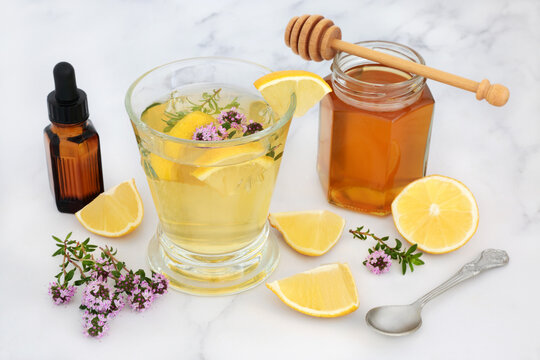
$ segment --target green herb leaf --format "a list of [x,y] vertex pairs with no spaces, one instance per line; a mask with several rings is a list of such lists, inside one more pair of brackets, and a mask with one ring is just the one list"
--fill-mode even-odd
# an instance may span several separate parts
[[406,253],[406,256],[412,254],[415,250],[416,252],[417,246],[417,244],[414,244],[414,245],[410,247]]
[[67,273],[65,276],[65,282],[69,282],[73,277],[75,273],[76,268],[74,268],[68,272]]
[[64,247],[60,248],[56,251],[56,252],[52,254],[53,257],[59,255],[63,254],[64,249],[62,248]]

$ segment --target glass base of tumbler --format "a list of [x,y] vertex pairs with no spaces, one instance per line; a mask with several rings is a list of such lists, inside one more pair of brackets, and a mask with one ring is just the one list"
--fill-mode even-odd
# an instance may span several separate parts
[[263,230],[253,242],[248,246],[235,252],[216,255],[203,255],[184,250],[170,241],[166,236],[159,225],[155,235],[151,240],[148,247],[148,258],[151,269],[166,276],[169,280],[171,287],[179,291],[190,294],[208,296],[226,295],[241,292],[249,289],[264,281],[275,269],[279,260],[279,250],[276,237],[271,230],[267,222]]

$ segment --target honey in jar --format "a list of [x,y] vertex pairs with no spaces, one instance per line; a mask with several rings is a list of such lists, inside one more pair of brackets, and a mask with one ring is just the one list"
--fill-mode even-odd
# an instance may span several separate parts
[[[335,57],[332,66],[332,74],[325,79],[334,91],[321,100],[320,111],[318,162],[318,173],[329,202],[338,206],[370,214],[385,215],[390,213],[392,200],[408,183],[425,175],[427,163],[434,102],[431,92],[425,83],[425,78],[388,67],[348,54],[339,52]],[[411,48],[391,42],[368,41],[357,44],[423,64],[423,58]]]

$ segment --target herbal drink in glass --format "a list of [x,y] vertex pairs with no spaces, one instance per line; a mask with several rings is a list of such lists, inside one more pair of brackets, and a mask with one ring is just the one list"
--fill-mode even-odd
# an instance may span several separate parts
[[152,269],[166,274],[175,288],[185,292],[208,295],[234,293],[251,287],[264,280],[275,268],[278,258],[278,250],[267,223],[268,210],[291,118],[295,108],[294,95],[286,114],[275,115],[252,86],[254,80],[270,71],[266,68],[245,61],[221,58],[201,58],[177,61],[157,68],[145,74],[132,85],[127,95],[126,104],[135,132],[141,155],[142,162],[160,221],[157,231],[149,246],[149,259]]

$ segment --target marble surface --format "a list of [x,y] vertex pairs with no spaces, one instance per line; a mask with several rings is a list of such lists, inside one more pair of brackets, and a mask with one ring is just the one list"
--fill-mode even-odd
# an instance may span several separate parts
[[[176,1],[172,0],[126,1],[59,1],[1,0],[0,15],[0,99],[2,118],[0,137],[0,250],[2,262],[0,277],[0,359],[130,358],[211,359],[410,359],[540,359],[539,253],[540,213],[540,70],[540,4],[537,0],[433,1],[340,1]],[[478,80],[485,78],[508,85],[512,95],[506,107],[498,108],[476,101],[473,94],[429,81],[436,103],[428,174],[443,174],[461,180],[473,191],[479,204],[481,220],[477,234],[464,248],[446,255],[424,257],[427,264],[403,278],[396,267],[388,274],[376,278],[361,265],[369,245],[345,235],[325,257],[307,259],[280,242],[281,262],[271,281],[336,260],[349,263],[356,279],[361,303],[356,313],[337,319],[314,319],[287,308],[263,285],[236,296],[201,298],[173,292],[158,301],[150,311],[139,315],[126,310],[113,321],[109,335],[99,341],[83,337],[78,305],[54,306],[46,292],[57,266],[50,234],[62,236],[71,230],[79,240],[89,235],[71,215],[57,213],[49,190],[41,131],[48,123],[45,98],[53,86],[52,69],[57,61],[70,61],[77,70],[78,85],[88,93],[91,117],[101,136],[105,184],[107,188],[134,176],[147,210],[141,227],[125,238],[114,240],[91,236],[97,244],[113,244],[133,267],[146,267],[145,252],[157,220],[123,102],[125,91],[133,80],[151,67],[179,58],[214,55],[245,58],[277,69],[304,69],[324,75],[329,72],[329,63],[307,63],[283,45],[282,34],[289,17],[305,13],[322,13],[341,26],[346,41],[377,39],[402,42],[420,51],[428,64]],[[378,234],[397,235],[391,217],[379,218],[338,209],[326,203],[315,172],[317,137],[317,108],[293,122],[271,210],[331,209],[346,218],[348,228],[365,224]],[[375,305],[409,303],[454,273],[460,266],[488,247],[507,249],[511,260],[506,268],[493,270],[437,298],[424,309],[424,324],[418,332],[408,337],[390,338],[375,333],[364,324],[365,313]]]

